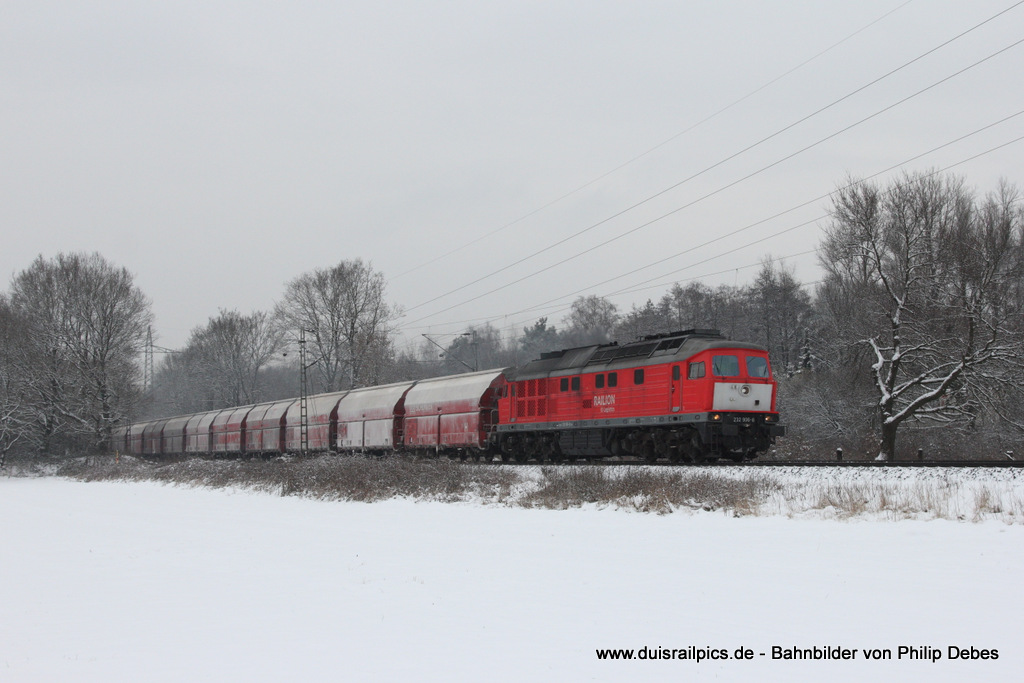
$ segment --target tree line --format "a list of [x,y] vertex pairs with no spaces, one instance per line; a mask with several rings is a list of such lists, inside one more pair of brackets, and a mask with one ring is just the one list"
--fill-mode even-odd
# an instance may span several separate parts
[[623,310],[601,296],[578,297],[558,324],[545,316],[511,335],[486,323],[446,337],[425,337],[412,347],[398,348],[396,325],[402,309],[387,300],[385,277],[358,258],[305,273],[286,284],[280,301],[266,312],[223,311],[192,331],[183,349],[163,354],[148,385],[143,382],[141,360],[152,320],[149,301],[134,284],[131,274],[93,253],[40,258],[12,279],[9,292],[0,296],[0,458],[11,449],[41,452],[79,452],[109,448],[113,428],[129,421],[298,396],[301,356],[310,394],[481,369],[521,365],[548,350],[633,340],[646,335],[693,328],[717,329],[730,338],[765,345],[780,386],[780,408],[791,432],[784,449],[816,451],[837,446],[890,458],[919,446],[958,452],[1010,450],[1024,432],[1024,214],[1019,189],[1005,182],[984,197],[971,191],[962,178],[932,173],[907,174],[886,186],[849,178],[835,193],[818,252],[824,278],[811,289],[779,262],[767,256],[749,284],[712,287],[697,281],[675,284],[659,297]]

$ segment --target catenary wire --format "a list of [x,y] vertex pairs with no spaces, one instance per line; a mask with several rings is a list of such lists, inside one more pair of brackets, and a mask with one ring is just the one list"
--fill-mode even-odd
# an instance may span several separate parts
[[[823,214],[814,219],[805,222],[785,229],[768,236],[718,254],[668,273],[664,273],[656,277],[607,294],[606,296],[617,296],[647,289],[671,285],[675,281],[668,281],[652,284],[655,281],[722,257],[775,237],[790,231],[827,218],[829,214]],[[1024,140],[1024,136],[1020,136],[948,165],[931,171],[923,175],[929,177],[940,174],[1016,143]],[[850,183],[838,190],[841,191],[862,182],[866,182],[891,171],[924,155],[919,155],[912,159],[866,177]],[[545,306],[575,295],[581,292],[576,292],[543,302],[537,306]],[[508,314],[517,315],[532,310],[528,308]],[[798,254],[792,254],[782,258],[804,255],[812,252],[802,252]],[[822,197],[829,197],[834,191]],[[740,231],[735,231],[729,235],[732,235]],[[1020,115],[1023,111],[1013,116]],[[599,287],[599,284],[592,287]]]
[[[490,295],[576,259],[619,240],[735,186],[848,131],[984,63],[1023,43],[1024,39],[1020,39],[989,55],[871,114],[744,176],[720,187],[670,211],[566,258],[512,281],[410,322],[412,324],[428,319]],[[406,311],[413,310],[420,306],[416,306]]]
[[[831,196],[836,191],[833,190],[740,228],[711,239],[627,272],[580,289],[576,291],[541,304],[542,305],[573,296],[602,286],[674,259],[720,241],[724,240],[785,215],[814,204]],[[857,181],[861,182],[878,177],[942,149],[948,147],[1024,114],[1023,109],[952,140],[944,143]],[[823,215],[816,218],[760,239],[758,243],[827,217]],[[645,284],[680,271],[676,270],[655,277],[639,284]],[[856,183],[850,183],[845,187],[849,187]],[[749,246],[758,242],[754,242],[744,246]],[[518,314],[520,310],[512,314]]]
[[[617,296],[707,277],[719,274],[741,270],[757,266],[760,262],[753,264],[688,278],[651,284],[655,280],[686,270],[732,253],[827,217],[827,214],[812,220],[785,229],[768,236],[718,254],[676,270],[607,294],[608,297]],[[557,302],[606,283],[606,281],[573,293],[561,296],[521,310],[499,316],[484,317],[446,323],[442,325],[451,325],[481,322],[487,324],[522,314],[550,310],[554,312],[569,310],[572,304],[555,304]],[[868,181],[922,157],[1024,113],[1023,110],[916,156],[859,180],[858,182]],[[1020,136],[928,173],[929,176],[942,173],[1024,140],[1024,136]],[[817,249],[776,257],[781,260],[814,253]],[[832,192],[800,205],[804,206],[831,195]],[[802,283],[803,287],[815,283]],[[784,210],[780,215],[789,212]],[[521,321],[512,324],[519,325]]]
[[883,14],[857,30],[781,74],[775,77],[743,96],[722,107],[686,128],[592,179],[505,224],[494,229],[441,255],[419,264],[394,276],[392,280],[398,279],[460,252],[489,238],[534,216],[644,158],[749,99],[848,41],[914,1],[907,0],[901,4]]
[[[1019,1],[880,76],[807,115],[713,164],[591,225],[552,243],[530,254],[467,283],[406,309],[407,313],[449,296],[497,275],[603,225],[689,182],[824,112],[855,95],[875,85],[913,64],[958,40],[1024,3],[1024,0]],[[926,91],[994,57],[1017,44],[1017,42],[959,71],[847,128],[835,133],[833,137]],[[484,294],[469,300],[472,301],[550,269],[549,267]],[[774,166],[830,138],[826,138],[778,161]],[[720,189],[721,191],[772,167],[768,166],[756,172]],[[614,240],[610,240],[579,253],[567,260],[581,256]],[[438,315],[469,301],[436,312],[431,315]],[[619,236],[623,237],[650,224],[648,223]],[[412,322],[418,322],[426,318],[420,318]],[[712,195],[705,195],[699,201]]]

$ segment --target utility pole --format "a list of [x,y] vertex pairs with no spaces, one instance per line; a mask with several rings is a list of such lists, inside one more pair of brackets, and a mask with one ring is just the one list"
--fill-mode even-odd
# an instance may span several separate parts
[[144,395],[148,396],[152,394],[154,377],[154,350],[152,330],[151,326],[147,326],[147,337],[144,352],[144,366],[143,389]]
[[322,356],[307,362],[308,355],[306,333],[314,331],[300,327],[298,340],[299,348],[300,382],[300,454],[304,456],[308,454],[308,369],[322,360]]
[[474,372],[479,371],[479,341],[475,330],[470,333],[466,333],[462,336],[466,336],[467,334],[471,334],[472,338],[471,345],[474,349],[474,366],[473,368]]
[[299,346],[300,368],[300,454],[305,457],[308,453],[308,410],[307,383],[306,340],[305,335],[306,331],[303,327],[300,331]]

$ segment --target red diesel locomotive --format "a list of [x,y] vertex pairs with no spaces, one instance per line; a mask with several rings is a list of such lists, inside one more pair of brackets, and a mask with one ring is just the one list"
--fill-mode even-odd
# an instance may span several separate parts
[[511,373],[499,403],[498,440],[501,453],[517,460],[636,455],[651,463],[661,458],[674,462],[728,458],[738,461],[763,453],[786,430],[777,422],[776,389],[765,348],[727,340],[717,330],[690,330],[647,337],[634,343],[584,347],[549,353]]
[[652,463],[662,457],[671,462],[753,458],[786,432],[778,422],[774,381],[764,348],[727,340],[715,330],[690,330],[648,337],[629,344],[596,345],[548,353],[518,369],[500,369],[310,396],[305,403],[292,399],[156,420],[124,427],[117,435],[117,449],[141,455],[270,455],[297,452],[441,453],[485,460],[554,461],[631,455]]

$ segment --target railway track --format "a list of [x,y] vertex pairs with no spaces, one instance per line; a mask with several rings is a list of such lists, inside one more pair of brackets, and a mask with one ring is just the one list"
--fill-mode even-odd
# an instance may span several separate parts
[[581,459],[575,462],[518,462],[494,463],[518,466],[556,466],[595,465],[608,467],[621,466],[678,467],[752,468],[797,467],[820,468],[824,467],[843,468],[982,468],[1024,468],[1024,461],[998,460],[946,461],[841,461],[831,460],[809,461],[747,461],[740,463],[726,460],[698,463],[672,463],[664,462],[648,463],[640,459],[615,461],[603,460],[585,461]]
[[989,468],[1019,468],[1024,467],[1024,461],[998,460],[946,461],[848,461],[821,461],[792,462],[782,461],[750,461],[743,463],[722,462],[714,463],[715,466],[750,467],[818,467],[887,468],[939,468],[943,467],[960,468],[972,467]]
[[[738,463],[727,459],[697,463],[692,462],[674,463],[663,461],[651,463],[639,458],[606,459],[581,457],[575,460],[518,462],[514,461],[462,459],[457,456],[439,456],[454,462],[469,464],[490,465],[494,464],[518,467],[542,466],[547,467],[596,466],[604,467],[633,466],[688,468],[698,467],[756,469],[780,467],[837,468],[980,468],[1006,469],[1024,468],[1024,460],[997,459],[979,460],[910,460],[888,461],[864,460],[817,460],[811,461],[751,460]],[[153,463],[168,462],[179,462],[192,459],[221,460],[241,460],[286,458],[301,458],[298,454],[282,455],[265,455],[220,454],[216,455],[202,455],[134,456]],[[439,459],[431,456],[416,455],[412,456],[392,456],[424,461]],[[325,454],[319,452],[306,457],[314,457]],[[353,457],[347,454],[335,457]],[[365,456],[373,458],[373,453]]]

